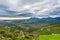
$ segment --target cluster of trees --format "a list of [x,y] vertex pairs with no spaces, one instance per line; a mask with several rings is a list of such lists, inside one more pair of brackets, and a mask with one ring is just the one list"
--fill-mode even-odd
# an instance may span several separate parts
[[31,33],[25,32],[24,32],[21,30],[16,29],[8,27],[1,27],[0,30],[0,40],[32,40],[33,39],[33,35]]

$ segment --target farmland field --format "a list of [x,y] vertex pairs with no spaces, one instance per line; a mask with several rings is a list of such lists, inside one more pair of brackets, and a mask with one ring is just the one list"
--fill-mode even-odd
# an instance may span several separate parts
[[39,40],[60,40],[60,34],[54,34],[50,35],[41,35],[36,39]]

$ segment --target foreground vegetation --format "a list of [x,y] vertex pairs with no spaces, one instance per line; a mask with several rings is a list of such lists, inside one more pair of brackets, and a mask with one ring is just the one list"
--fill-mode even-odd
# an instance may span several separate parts
[[60,40],[60,37],[59,39],[60,35],[60,23],[46,24],[12,24],[8,23],[10,24],[4,24],[0,25],[0,40]]
[[60,40],[60,34],[54,34],[50,35],[41,35],[36,39],[39,40]]

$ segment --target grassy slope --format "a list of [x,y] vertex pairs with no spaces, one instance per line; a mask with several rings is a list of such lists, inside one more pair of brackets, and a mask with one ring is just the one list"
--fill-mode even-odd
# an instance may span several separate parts
[[41,35],[36,39],[39,40],[60,40],[60,34],[54,34],[50,35]]
[[[51,24],[47,26],[47,29],[49,29],[49,32],[52,34],[46,35],[45,34],[49,33],[48,32],[45,27],[44,31],[43,29],[41,33],[40,31],[40,33],[38,36],[37,40],[60,40],[60,23],[53,23],[55,24]],[[40,35],[43,34],[45,35]],[[46,31],[47,31],[47,32],[46,33]]]

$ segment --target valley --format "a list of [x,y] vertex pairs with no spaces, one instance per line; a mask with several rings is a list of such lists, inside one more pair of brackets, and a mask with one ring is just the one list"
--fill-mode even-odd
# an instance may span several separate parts
[[[38,40],[39,37],[39,35],[42,35],[43,36],[44,35],[60,34],[60,22],[59,21],[54,21],[53,20],[51,21],[50,19],[49,21],[38,19],[37,18],[32,19],[32,18],[28,20],[11,20],[11,21],[7,21],[7,20],[0,21],[0,40]],[[42,37],[43,38],[43,37]],[[40,39],[39,40],[40,40]],[[41,39],[42,40],[42,39]],[[44,40],[44,39],[43,40]],[[49,40],[49,39],[48,39]]]

